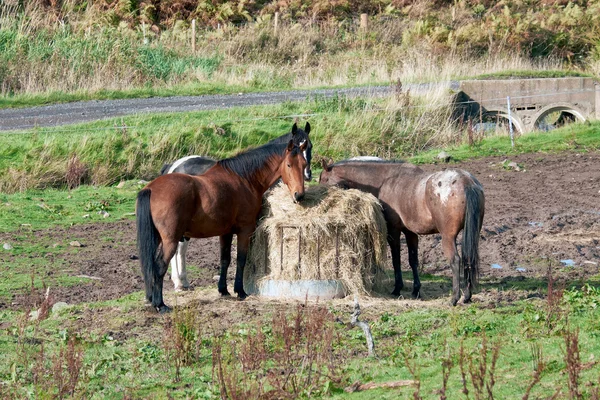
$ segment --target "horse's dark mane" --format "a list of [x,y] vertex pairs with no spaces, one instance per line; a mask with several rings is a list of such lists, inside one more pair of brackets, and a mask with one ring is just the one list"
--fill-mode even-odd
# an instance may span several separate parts
[[[232,157],[218,161],[217,164],[221,166],[225,169],[240,176],[241,177],[248,180],[252,178],[253,174],[258,170],[262,168],[267,160],[274,155],[283,155],[289,142],[289,140],[285,143],[275,143],[272,141],[262,146],[247,150]],[[299,146],[294,146],[292,150],[292,156],[300,153]]]
[[345,159],[347,160],[342,160],[337,162],[330,166],[336,166],[345,165],[353,163],[370,164],[402,164],[406,162],[403,160],[359,160]]

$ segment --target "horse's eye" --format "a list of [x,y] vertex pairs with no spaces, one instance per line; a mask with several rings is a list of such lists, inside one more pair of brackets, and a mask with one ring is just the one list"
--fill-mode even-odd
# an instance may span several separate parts
[[291,168],[291,164],[288,163],[287,166],[289,168]]

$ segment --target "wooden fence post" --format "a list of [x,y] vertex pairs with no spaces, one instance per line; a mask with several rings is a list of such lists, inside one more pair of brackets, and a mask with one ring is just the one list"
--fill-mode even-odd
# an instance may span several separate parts
[[192,21],[192,50],[195,55],[196,52],[196,21],[194,18]]
[[277,35],[279,22],[279,12],[275,12],[274,19],[274,35]]
[[368,16],[366,13],[362,13],[360,16],[360,28],[365,34],[368,30]]

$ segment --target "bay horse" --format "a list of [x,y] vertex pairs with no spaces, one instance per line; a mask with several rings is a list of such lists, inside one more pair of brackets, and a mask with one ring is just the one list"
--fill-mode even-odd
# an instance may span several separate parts
[[[283,150],[291,139],[298,148],[306,143],[305,150],[302,152],[307,163],[304,172],[304,179],[309,182],[312,178],[311,164],[312,152],[312,144],[309,137],[311,129],[310,125],[307,121],[303,130],[298,128],[296,123],[293,124],[291,131],[270,141],[266,144],[276,144]],[[160,172],[161,175],[177,172],[192,175],[201,175],[217,163],[217,161],[207,156],[191,155],[179,159],[170,164],[164,164]],[[171,260],[171,277],[176,291],[186,290],[190,288],[190,284],[187,277],[186,262],[186,255],[189,244],[190,237],[181,237],[175,256]]]
[[203,238],[220,236],[221,269],[218,290],[223,295],[229,295],[226,282],[227,271],[231,260],[231,247],[233,235],[237,234],[237,264],[234,289],[240,299],[247,297],[243,287],[243,274],[250,238],[255,228],[257,218],[261,208],[263,194],[281,177],[296,201],[300,201],[304,195],[304,185],[303,172],[307,164],[302,153],[308,144],[297,147],[291,139],[284,148],[276,144],[268,144],[220,161],[202,175],[198,176],[176,173],[159,176],[138,193],[136,206],[137,238],[141,266],[145,284],[146,298],[159,313],[171,311],[163,302],[163,279],[170,261],[176,251],[181,237]]
[[[403,284],[400,266],[400,234],[404,233],[408,247],[409,261],[413,274],[413,286],[412,297],[419,298],[421,285],[418,273],[418,235],[440,233],[442,237],[442,247],[444,255],[450,263],[453,275],[453,290],[451,304],[455,306],[460,297],[460,277],[464,277],[464,303],[470,302],[473,289],[477,283],[479,272],[479,240],[484,214],[485,201],[483,187],[475,177],[468,172],[458,169],[449,169],[431,174],[414,165],[398,161],[388,161],[372,159],[367,161],[363,160],[346,160],[330,165],[322,161],[323,171],[320,176],[320,184],[335,185],[345,188],[355,188],[372,194],[381,201],[388,230],[388,242],[391,252],[395,278],[395,286],[392,294],[399,297]],[[456,237],[463,229],[462,246],[462,257],[459,258],[456,246]]]

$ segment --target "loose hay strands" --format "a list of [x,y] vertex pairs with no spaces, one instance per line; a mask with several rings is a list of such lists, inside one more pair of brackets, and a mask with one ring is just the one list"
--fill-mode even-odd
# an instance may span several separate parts
[[263,215],[252,239],[245,282],[256,285],[262,280],[314,280],[337,279],[342,281],[347,292],[366,294],[373,290],[378,290],[383,284],[383,267],[386,254],[386,225],[379,202],[374,196],[357,190],[344,190],[334,187],[315,186],[307,189],[304,200],[298,204],[294,203],[286,186],[280,183],[267,194],[263,208]]

